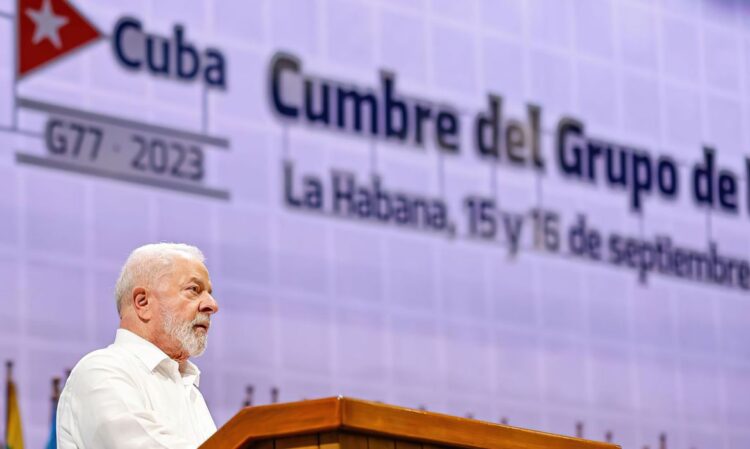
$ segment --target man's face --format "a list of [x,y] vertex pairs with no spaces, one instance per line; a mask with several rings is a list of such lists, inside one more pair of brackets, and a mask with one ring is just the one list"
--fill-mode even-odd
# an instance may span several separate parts
[[154,283],[153,295],[158,312],[153,324],[158,346],[173,358],[201,355],[205,349],[207,336],[210,325],[210,316],[218,311],[218,305],[211,294],[212,288],[207,270],[204,264],[194,259],[176,256],[169,271]]

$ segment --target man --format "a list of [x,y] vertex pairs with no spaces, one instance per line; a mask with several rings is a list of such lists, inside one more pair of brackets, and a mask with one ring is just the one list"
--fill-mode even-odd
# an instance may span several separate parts
[[212,286],[200,249],[184,244],[160,243],[142,246],[133,251],[125,263],[115,287],[115,295],[120,322],[114,343],[106,348],[89,353],[72,370],[60,398],[57,413],[57,440],[59,449],[121,449],[140,448],[195,449],[216,431],[216,427],[198,388],[200,372],[187,358],[201,355],[205,349],[211,316],[218,311],[218,306],[212,295]]

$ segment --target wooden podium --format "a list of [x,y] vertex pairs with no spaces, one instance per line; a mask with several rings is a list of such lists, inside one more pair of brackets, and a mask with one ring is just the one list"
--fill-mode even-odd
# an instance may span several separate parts
[[341,397],[335,397],[290,403],[251,407],[243,409],[206,441],[199,449],[447,449],[452,448],[491,449],[619,449],[616,445],[545,433],[485,422]]

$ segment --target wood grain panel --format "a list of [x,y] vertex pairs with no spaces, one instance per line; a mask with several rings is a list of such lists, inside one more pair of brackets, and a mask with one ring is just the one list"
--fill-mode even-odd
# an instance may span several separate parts
[[274,449],[274,440],[272,439],[264,439],[266,440],[261,440],[245,446],[246,449]]
[[341,447],[339,440],[339,432],[325,432],[319,434],[319,449],[340,449]]
[[368,443],[366,434],[358,434],[346,432],[339,432],[339,440],[341,449],[368,449]]
[[294,435],[316,433],[327,431],[332,431],[340,427],[341,422],[338,398],[321,399],[264,406],[247,407],[243,409],[223,426],[202,445],[200,449],[233,449],[242,447],[247,443],[255,440]]
[[363,401],[341,398],[342,429],[389,436],[399,440],[409,440],[454,447],[484,449],[616,449],[615,445],[517,428],[487,422]]
[[309,434],[303,435],[282,438],[277,438],[275,441],[275,449],[318,449],[318,434]]
[[395,442],[395,449],[422,449],[422,445],[417,443],[405,441],[397,440]]
[[[245,408],[202,445],[200,449],[234,449],[243,447],[251,441],[297,435],[316,435],[326,432],[339,431],[339,449],[368,449],[369,441],[365,438],[364,443],[356,438],[352,439],[352,434],[370,437],[382,437],[396,441],[404,441],[425,445],[438,445],[445,449],[455,448],[478,449],[618,449],[616,445],[551,434],[475,420],[340,397]],[[401,449],[394,446],[382,449]]]
[[374,436],[368,436],[368,449],[395,449],[395,441],[392,439],[388,439],[380,437]]

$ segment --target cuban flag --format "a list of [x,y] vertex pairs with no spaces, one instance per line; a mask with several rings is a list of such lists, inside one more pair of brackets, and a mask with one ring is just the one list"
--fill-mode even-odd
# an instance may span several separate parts
[[17,61],[17,78],[21,78],[33,71],[75,50],[100,38],[101,34],[90,22],[65,0],[18,0],[16,13]]

